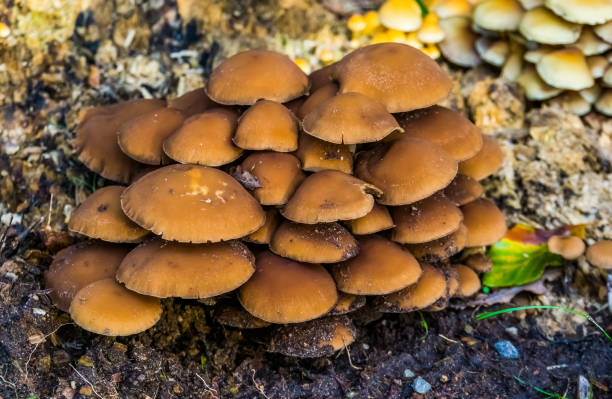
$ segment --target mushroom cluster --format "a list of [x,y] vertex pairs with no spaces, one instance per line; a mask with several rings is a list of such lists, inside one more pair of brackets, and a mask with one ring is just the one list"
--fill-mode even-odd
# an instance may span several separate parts
[[503,215],[493,202],[481,197],[484,189],[478,181],[493,173],[503,161],[500,147],[458,112],[435,105],[449,93],[452,82],[432,59],[408,45],[389,43],[362,47],[338,62],[306,76],[288,57],[269,51],[245,51],[226,59],[213,71],[206,86],[170,101],[141,99],[95,108],[85,115],[77,130],[76,145],[80,160],[96,173],[121,184],[98,189],[73,212],[68,229],[91,239],[59,251],[45,277],[53,301],[84,329],[105,335],[128,335],[154,326],[161,314],[160,298],[176,297],[195,299],[217,298],[214,314],[219,323],[242,328],[270,328],[268,349],[293,356],[323,356],[352,343],[357,332],[347,314],[365,305],[384,313],[443,309],[451,296],[472,296],[481,284],[473,268],[454,263],[462,248],[486,246],[499,240],[507,231]]

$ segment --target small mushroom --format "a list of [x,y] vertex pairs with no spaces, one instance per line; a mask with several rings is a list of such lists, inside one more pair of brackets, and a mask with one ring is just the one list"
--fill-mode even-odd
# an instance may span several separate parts
[[269,244],[274,233],[281,219],[278,211],[275,207],[271,207],[266,210],[265,221],[264,225],[254,232],[242,238],[242,240],[256,244]]
[[192,116],[203,112],[210,108],[217,107],[220,105],[211,100],[206,94],[204,88],[198,88],[185,93],[182,95],[176,98],[168,100],[168,108],[176,109],[182,112],[185,118],[188,118]]
[[215,307],[213,319],[222,325],[242,329],[255,329],[267,327],[271,324],[253,316],[249,313],[239,306],[232,303],[222,302]]
[[490,64],[501,68],[509,56],[510,47],[507,41],[485,37],[480,37],[475,42],[475,47],[481,59]]
[[439,43],[440,51],[445,58],[452,63],[464,67],[472,67],[480,64],[480,58],[476,50],[475,44],[477,36],[470,28],[471,23],[469,18],[461,16],[455,16],[440,20],[440,26],[445,34],[445,39]]
[[381,297],[376,299],[378,310],[388,313],[399,313],[415,311],[426,308],[445,295],[447,288],[447,283],[446,278],[443,272],[427,263],[421,263],[422,274],[417,283],[401,290]]
[[493,265],[491,259],[486,255],[482,253],[476,253],[468,256],[464,259],[463,263],[469,267],[471,267],[475,272],[479,273],[483,273],[487,272],[491,270]]
[[576,90],[581,90],[592,86],[594,82],[584,55],[579,49],[572,47],[553,51],[544,55],[536,66],[537,71],[539,75],[545,82],[551,86],[563,89]]
[[524,11],[519,2],[515,0],[483,0],[476,5],[473,11],[472,17],[475,25],[481,28],[492,31],[516,31],[523,17]]
[[270,150],[280,152],[287,152],[296,151],[298,144],[298,130],[296,118],[289,109],[282,105],[273,101],[262,100],[249,108],[240,118],[233,140],[234,144],[242,149],[253,150]]
[[457,230],[446,236],[429,242],[414,244],[406,244],[406,248],[420,261],[431,262],[441,262],[460,252],[466,246],[468,232],[466,227],[462,223]]
[[395,227],[395,225],[387,208],[383,205],[375,204],[371,211],[366,215],[356,219],[348,221],[347,224],[350,228],[352,233],[356,235],[363,235],[372,234]]
[[520,22],[519,29],[520,33],[527,39],[538,43],[555,45],[564,44],[570,44],[576,42],[580,36],[582,28],[580,24],[571,23],[561,18],[545,7],[536,7],[526,12]]
[[568,21],[588,25],[601,24],[606,22],[612,18],[612,3],[608,0],[545,0],[546,7],[550,9],[563,18]]
[[579,238],[575,236],[564,236],[554,235],[547,240],[548,248],[550,252],[561,255],[564,259],[572,260],[576,259],[584,253],[585,249],[585,245],[583,241]]
[[571,91],[567,91],[555,98],[550,101],[550,104],[557,104],[561,108],[569,111],[577,115],[581,116],[585,115],[591,111],[592,104],[588,101],[578,92]]
[[464,205],[482,196],[484,191],[483,186],[476,180],[469,176],[461,174],[457,174],[455,178],[444,190],[445,197],[458,206]]
[[353,154],[347,145],[336,144],[327,142],[304,133],[300,135],[298,149],[296,153],[302,164],[303,170],[307,171],[316,172],[328,169],[333,170],[337,170],[345,173],[352,174],[353,170]]
[[594,26],[593,29],[594,33],[600,38],[608,43],[612,43],[612,20],[611,20],[607,22],[606,23]]
[[503,153],[495,138],[488,135],[483,135],[483,145],[480,151],[473,157],[459,163],[458,172],[461,174],[466,175],[476,180],[481,180],[489,176],[499,169],[503,161]]
[[313,71],[308,77],[310,85],[310,90],[313,94],[322,87],[332,82],[334,73],[338,63],[332,63],[320,69]]
[[475,271],[471,268],[460,264],[452,265],[456,270],[458,274],[458,287],[455,296],[462,297],[469,297],[477,293],[481,286],[481,283],[479,278]]
[[609,50],[612,46],[611,44],[601,39],[594,33],[593,29],[589,27],[585,27],[578,41],[573,45],[577,48],[582,51],[585,56],[597,55],[602,54]]
[[607,116],[612,116],[612,89],[606,89],[597,100],[594,105],[597,110],[603,114]]
[[339,293],[339,297],[338,301],[333,309],[329,313],[329,315],[338,315],[347,314],[355,311],[365,306],[366,302],[366,297],[364,296],[350,294],[341,292]]
[[552,98],[558,95],[562,92],[562,89],[550,86],[541,79],[533,66],[526,66],[516,80],[524,89],[527,99],[534,101],[540,101]]
[[305,101],[301,106],[298,111],[297,115],[300,120],[304,119],[305,116],[310,113],[324,102],[331,98],[335,96],[338,90],[338,85],[335,83],[330,81],[330,82],[313,92]]
[[467,204],[461,207],[461,211],[463,214],[463,222],[467,228],[468,232],[467,247],[471,247],[489,245],[493,244],[503,238],[507,230],[507,227],[504,215],[493,202],[487,199],[481,198]]
[[[598,79],[604,76],[604,74],[610,63],[605,56],[601,55],[595,55],[587,57],[587,63],[592,75],[594,79]],[[595,85],[591,87],[594,89],[600,89],[599,85]],[[588,90],[587,88],[583,90]]]
[[386,0],[381,6],[378,11],[378,16],[381,24],[387,28],[405,32],[410,32],[418,30],[422,26],[421,10],[416,1],[392,0]]
[[586,258],[588,262],[597,267],[608,270],[612,269],[612,240],[601,240],[590,246],[588,248],[586,252]]
[[440,0],[435,2],[430,6],[430,11],[434,12],[442,19],[456,16],[471,17],[472,9],[472,2],[469,0]]

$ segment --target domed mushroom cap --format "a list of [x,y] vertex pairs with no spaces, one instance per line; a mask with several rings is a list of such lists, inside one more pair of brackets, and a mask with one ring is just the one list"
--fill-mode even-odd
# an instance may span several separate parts
[[608,89],[603,92],[603,93],[597,100],[595,103],[595,107],[598,111],[607,116],[612,116],[612,90]]
[[417,282],[421,274],[421,269],[417,261],[411,253],[399,245],[380,236],[374,235],[359,238],[359,253],[356,257],[332,266],[331,270],[339,290],[348,293],[362,295],[381,295],[397,291]]
[[458,264],[454,266],[458,274],[458,278],[459,282],[457,290],[454,296],[464,297],[468,297],[473,295],[478,292],[481,286],[480,280],[478,276],[474,270],[464,265]]
[[410,32],[418,30],[422,26],[421,9],[416,1],[392,0],[387,0],[382,5],[378,11],[379,18],[382,25],[388,28],[406,32]]
[[249,50],[233,55],[224,61],[214,69],[206,85],[206,92],[211,99],[218,103],[228,105],[254,105],[259,99],[264,99],[284,103],[308,93],[308,78],[300,68],[285,55],[271,51],[255,50]]
[[479,37],[475,43],[475,47],[478,54],[484,61],[498,67],[502,67],[509,55],[510,49],[508,42],[502,39],[497,39],[486,37]]
[[401,290],[382,297],[378,300],[378,307],[379,311],[397,313],[413,311],[425,308],[433,304],[445,294],[447,289],[447,284],[445,276],[443,272],[426,263],[421,263],[422,274],[417,283],[407,287]]
[[406,137],[411,136],[420,138],[435,143],[441,147],[457,161],[465,160],[474,156],[481,149],[483,144],[482,133],[475,125],[462,115],[457,112],[450,109],[435,105],[431,107],[409,113],[404,113],[396,116],[400,125],[404,130],[404,135],[398,135],[395,137]]
[[90,111],[85,119],[77,128],[74,146],[79,155],[79,159],[91,170],[110,180],[122,183],[129,183],[134,175],[141,169],[142,165],[130,158],[121,151],[117,141],[117,129],[124,123],[133,118],[164,107],[164,102],[161,100],[139,99],[103,107]]
[[[610,63],[606,57],[602,55],[594,55],[587,58],[587,63],[594,79],[598,79],[603,77]],[[589,93],[589,98],[585,98],[591,103],[595,101],[602,88],[597,85],[595,85],[590,88],[585,89],[580,92],[582,96],[583,93]]]
[[459,228],[463,217],[461,212],[457,206],[442,195],[435,195],[410,205],[395,207],[391,208],[393,219],[396,225],[392,232],[392,240],[404,244],[412,244],[428,242],[451,234]]
[[344,93],[332,97],[321,104],[311,112],[305,116],[302,125],[304,131],[309,134],[322,140],[338,144],[357,144],[378,141],[395,131],[402,131],[394,117],[387,111],[383,105],[362,94],[356,93]]
[[594,82],[584,55],[579,49],[571,47],[553,51],[544,55],[537,64],[536,68],[539,75],[547,84],[557,88],[573,90],[581,90],[592,86]]
[[270,244],[271,251],[278,255],[302,262],[313,263],[330,263],[339,262],[355,256],[360,251],[356,239],[343,227],[337,223],[309,224],[301,224],[284,221],[279,225],[272,238]]
[[69,230],[86,236],[91,238],[95,238],[110,242],[123,243],[140,242],[149,232],[130,220],[123,212],[121,206],[120,197],[125,188],[122,186],[108,186],[97,190],[88,197],[77,208],[72,214],[68,226]]
[[476,180],[466,175],[458,174],[455,178],[444,190],[444,196],[458,206],[464,205],[482,196],[484,189],[482,185]]
[[332,222],[340,220],[352,220],[363,216],[370,212],[374,205],[374,195],[380,195],[380,190],[374,186],[345,173],[333,170],[326,170],[309,175],[297,189],[285,207],[281,210],[281,214],[288,219],[298,223],[312,224]]
[[70,314],[75,323],[84,329],[93,333],[110,336],[125,336],[139,333],[153,326],[160,318],[162,311],[159,299],[142,295],[128,290],[119,284],[111,277],[93,282],[79,290],[72,301],[70,307]]
[[338,301],[333,309],[328,313],[331,315],[340,315],[350,313],[363,307],[366,303],[366,297],[350,294],[340,292]]
[[211,244],[185,244],[165,241],[158,239],[152,239],[141,244],[126,255],[117,271],[116,279],[132,291],[142,294],[161,298],[176,297],[195,299],[213,297],[236,289],[248,280],[255,271],[255,258],[244,244],[234,241]]
[[304,133],[300,135],[298,149],[296,153],[302,164],[303,170],[314,172],[328,169],[333,170],[338,170],[345,173],[351,174],[353,170],[353,155],[348,146],[346,145],[335,144],[324,141]]
[[364,216],[347,222],[353,234],[360,235],[372,234],[395,227],[395,225],[387,208],[383,205],[375,204],[372,210]]
[[573,46],[582,51],[585,56],[597,55],[602,54],[609,50],[612,46],[611,44],[603,40],[597,35],[594,32],[592,28],[587,26],[583,30],[580,36],[579,40],[574,43]]
[[579,37],[582,29],[581,25],[569,22],[559,17],[545,7],[536,7],[526,12],[523,17],[520,23],[519,30],[524,37],[529,40],[544,44],[550,44],[554,45],[561,44],[570,44],[575,42]]
[[122,151],[131,158],[142,163],[152,165],[160,165],[164,159],[162,145],[163,141],[182,125],[184,118],[183,113],[178,110],[170,108],[161,108],[147,113],[131,119],[119,126],[118,133],[118,144]]
[[493,265],[491,260],[487,255],[480,253],[470,255],[463,261],[467,266],[471,268],[478,273],[483,273],[487,272],[491,270]]
[[182,112],[185,118],[201,113],[210,108],[220,106],[212,101],[206,94],[204,88],[198,88],[185,93],[182,95],[173,99],[168,100],[168,107],[171,108],[176,109]]
[[475,44],[477,36],[471,29],[471,21],[468,17],[458,16],[442,19],[439,23],[441,28],[445,34],[445,39],[439,43],[440,50],[442,54],[446,59],[454,64],[464,67],[472,67],[480,64],[480,57],[476,51]]
[[612,20],[604,24],[598,25],[593,27],[593,30],[596,35],[603,40],[609,43],[612,43]]
[[554,235],[548,239],[547,245],[550,252],[563,256],[566,259],[571,260],[576,259],[581,256],[584,252],[586,247],[584,242],[579,238],[575,236],[562,236]]
[[227,174],[217,169],[194,165],[171,165],[156,170],[142,177],[124,191],[121,198],[122,208],[127,216],[141,226],[161,236],[165,239],[185,242],[202,243],[223,241],[242,237],[259,229],[264,223],[265,214],[258,202],[236,181]]
[[298,323],[314,319],[328,312],[337,302],[338,296],[333,278],[321,265],[300,263],[280,257],[269,252],[265,251],[256,256],[256,271],[250,280],[239,289],[238,297],[243,307],[250,313],[259,318],[272,323]]
[[233,138],[234,144],[242,149],[255,150],[271,150],[281,152],[287,152],[296,151],[298,144],[298,131],[297,122],[295,117],[290,110],[281,104],[273,101],[262,100],[250,107],[240,118],[236,132]]
[[473,157],[467,160],[460,162],[458,170],[460,174],[466,175],[476,180],[481,180],[489,176],[499,169],[503,161],[503,153],[495,138],[487,135],[483,135],[483,145],[480,151]]
[[586,258],[588,262],[597,267],[604,269],[612,269],[612,240],[602,240],[588,247],[586,254]]
[[545,0],[545,5],[565,20],[577,23],[590,25],[597,24],[601,24],[606,22],[612,18],[612,4],[607,0]]
[[527,99],[538,101],[549,99],[556,96],[562,92],[562,89],[550,86],[541,79],[533,66],[528,66],[522,70],[516,81],[524,88]]
[[273,207],[271,207],[266,210],[265,221],[264,225],[254,232],[242,238],[243,241],[245,241],[257,244],[269,244],[274,233],[281,219],[277,209]]
[[260,152],[249,155],[234,171],[232,176],[246,187],[253,190],[253,196],[263,205],[282,205],[286,203],[299,185],[304,180],[305,176],[301,169],[299,160],[293,155],[284,153],[270,152]]
[[452,233],[439,239],[423,243],[413,244],[407,244],[406,247],[419,261],[434,262],[439,262],[447,259],[463,250],[467,241],[467,228],[462,224],[460,224],[459,228]]
[[408,111],[429,106],[435,104],[446,97],[452,88],[452,83],[450,79],[434,60],[419,50],[407,45],[396,43],[381,43],[363,47],[347,55],[335,68],[334,75],[340,84],[339,93],[355,92],[363,94],[385,105],[388,111],[392,113]]
[[518,29],[521,20],[523,16],[524,12],[519,2],[515,0],[485,0],[480,2],[475,6],[472,16],[475,24],[481,28],[492,31],[514,31]]
[[77,292],[85,286],[95,281],[113,277],[123,258],[132,248],[126,245],[116,245],[92,241],[77,243],[60,251],[54,257],[52,264],[44,274],[46,288],[51,290],[49,295],[55,305],[61,310],[67,312],[71,302]]
[[331,82],[332,82],[333,78],[333,74],[336,67],[337,67],[338,63],[337,62],[326,66],[320,69],[316,70],[309,74],[308,79],[310,83],[310,89],[312,93]]
[[440,17],[438,18],[444,19],[455,16],[461,16],[470,17],[472,10],[472,3],[468,0],[443,0],[434,2],[432,6],[430,6],[430,10],[436,13]]
[[242,308],[231,303],[222,303],[214,307],[214,319],[220,324],[241,329],[247,329],[264,328],[271,324],[253,316]]
[[467,247],[471,247],[487,245],[491,245],[503,238],[507,230],[505,218],[503,214],[492,201],[481,198],[460,207],[463,214],[463,224],[467,227],[468,231]]
[[234,161],[242,154],[243,150],[235,146],[232,140],[236,127],[237,119],[236,113],[227,109],[219,108],[213,108],[203,113],[194,115],[186,120],[183,125],[165,140],[163,144],[163,150],[170,158],[181,163],[187,163],[211,166],[220,166]]
[[400,205],[409,204],[421,200],[446,187],[453,179],[457,172],[457,163],[452,157],[438,145],[416,137],[408,137],[388,143],[382,143],[370,150],[359,155],[356,168],[356,176],[380,188],[384,192],[378,202],[387,205]]
[[338,90],[338,85],[335,83],[330,81],[329,83],[321,87],[312,93],[301,106],[297,114],[298,118],[301,120],[307,115],[323,103],[328,100],[335,96]]

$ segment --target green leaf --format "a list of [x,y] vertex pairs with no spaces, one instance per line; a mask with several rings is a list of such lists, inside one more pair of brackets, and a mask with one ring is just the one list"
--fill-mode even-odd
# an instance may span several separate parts
[[492,270],[483,276],[483,285],[494,287],[512,286],[525,284],[537,280],[542,274],[547,266],[560,266],[563,262],[563,258],[559,255],[549,252],[547,245],[543,244],[537,245],[524,243],[505,238],[492,246],[488,254],[493,264]]
[[429,12],[429,10],[427,6],[423,0],[416,0],[416,2],[420,8],[421,10],[421,17],[425,17]]

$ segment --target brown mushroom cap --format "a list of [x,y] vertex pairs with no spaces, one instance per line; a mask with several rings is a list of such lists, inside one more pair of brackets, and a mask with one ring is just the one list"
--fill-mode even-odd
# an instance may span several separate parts
[[457,163],[452,157],[438,145],[416,137],[408,137],[388,143],[381,143],[372,149],[359,155],[356,168],[356,176],[380,188],[384,192],[379,202],[386,205],[400,205],[409,204],[421,200],[446,187],[453,179],[457,172]]
[[385,105],[388,111],[392,113],[408,111],[433,105],[446,97],[452,88],[451,80],[435,61],[422,52],[408,45],[397,43],[381,43],[363,47],[347,55],[334,69],[333,75],[340,83],[339,93],[345,93],[354,92],[363,94]]
[[434,262],[439,262],[449,258],[458,253],[464,248],[467,241],[467,229],[462,223],[456,231],[442,238],[424,243],[414,244],[407,244],[406,246],[419,261]]
[[575,236],[560,236],[556,235],[551,237],[550,237],[547,243],[550,252],[561,255],[566,259],[571,260],[576,259],[581,256],[584,252],[586,247],[584,242],[579,238]]
[[52,264],[44,274],[46,288],[51,289],[49,295],[55,305],[61,310],[67,312],[74,295],[83,287],[95,281],[113,277],[123,258],[132,248],[126,245],[116,245],[92,241],[77,243],[60,251],[54,257]]
[[503,161],[503,153],[495,138],[488,135],[483,135],[483,148],[473,157],[459,163],[458,173],[471,177],[476,180],[481,180],[489,176],[499,169]]
[[469,176],[461,174],[457,174],[455,178],[444,190],[444,194],[447,198],[458,206],[464,205],[482,196],[484,189],[482,185],[476,180]]
[[378,307],[379,311],[397,313],[413,311],[425,308],[433,304],[445,294],[447,289],[447,283],[444,273],[436,268],[426,263],[421,263],[422,274],[417,283],[394,293],[381,297],[378,301]]
[[392,240],[404,244],[412,244],[423,243],[438,239],[448,235],[455,231],[460,227],[463,217],[461,212],[458,207],[448,199],[441,195],[434,195],[416,203],[408,205],[390,208],[396,226],[392,232]]
[[264,223],[265,214],[258,202],[236,181],[227,174],[217,169],[194,165],[177,165],[160,168],[142,177],[124,191],[121,198],[122,208],[127,216],[141,226],[168,240],[198,243],[215,242],[243,237],[259,229]]
[[281,104],[273,101],[262,100],[250,107],[240,118],[233,140],[234,144],[242,149],[255,150],[269,150],[281,152],[288,152],[295,151],[298,146],[298,128],[296,119],[290,110]]
[[375,204],[372,210],[364,216],[347,222],[353,234],[360,235],[372,234],[395,227],[395,225],[387,208],[383,205]]
[[471,158],[482,148],[483,142],[482,134],[476,126],[461,114],[450,109],[435,105],[431,107],[409,113],[404,113],[396,116],[400,126],[406,131],[402,136],[406,137],[410,136],[417,137],[430,141],[440,146],[456,160],[461,161]]
[[256,257],[256,271],[250,280],[239,289],[238,297],[243,307],[250,313],[259,318],[272,323],[298,323],[314,319],[328,312],[336,304],[338,296],[333,278],[321,265],[300,263],[277,256],[265,250]]
[[313,93],[333,80],[333,75],[334,71],[338,64],[339,63],[333,63],[320,69],[316,70],[309,74],[308,78],[310,83],[310,87],[311,93]]
[[270,250],[277,255],[302,262],[313,263],[336,263],[354,257],[360,251],[356,239],[343,227],[337,223],[307,224],[301,224],[284,221],[277,228],[270,242]]
[[360,295],[379,295],[386,294],[400,290],[417,282],[421,274],[421,269],[417,261],[411,253],[397,244],[380,236],[374,235],[359,238],[359,253],[356,257],[332,266],[331,270],[340,291]]
[[340,315],[350,313],[365,306],[366,302],[366,297],[340,292],[338,301],[333,309],[328,313],[331,315]]
[[597,267],[604,269],[612,269],[612,240],[602,240],[588,247],[586,254],[586,258],[588,262]]
[[283,103],[307,94],[309,85],[308,78],[300,68],[285,55],[271,51],[251,50],[238,53],[225,60],[214,69],[206,85],[206,92],[211,99],[218,103],[228,105],[254,105],[259,99],[264,99]]
[[360,93],[343,93],[330,98],[322,103],[304,117],[302,125],[304,132],[325,141],[340,144],[357,144],[378,141],[395,131],[402,131],[394,117],[385,108],[382,104]]
[[161,298],[176,297],[195,299],[213,297],[236,289],[248,280],[255,271],[255,258],[244,244],[234,241],[211,244],[185,244],[165,241],[155,238],[141,244],[126,255],[117,271],[116,279],[130,290],[142,294]]
[[149,232],[139,226],[128,218],[122,211],[121,206],[120,197],[125,188],[122,186],[109,186],[98,189],[94,192],[82,202],[72,214],[68,226],[69,230],[86,236],[91,238],[95,238],[110,242],[125,243],[140,242]]
[[324,170],[308,176],[297,189],[294,194],[281,212],[284,217],[298,223],[312,224],[332,222],[340,220],[352,220],[363,216],[370,212],[374,205],[374,195],[380,195],[380,190],[374,186],[366,183],[348,174],[333,170]]
[[272,152],[258,152],[250,155],[240,164],[233,173],[233,177],[239,181],[248,188],[253,190],[253,196],[263,205],[284,205],[304,179],[305,175],[301,170],[299,160],[292,154]]
[[88,331],[107,336],[125,336],[139,333],[153,326],[160,318],[162,311],[159,299],[138,294],[123,287],[112,278],[108,278],[93,282],[79,290],[72,301],[69,310],[72,318],[76,324]]
[[220,324],[241,329],[251,329],[267,327],[271,324],[253,316],[241,307],[230,303],[222,303],[215,306],[214,315],[214,319]]
[[612,19],[612,4],[607,0],[544,0],[547,7],[566,20],[569,21],[582,24],[600,24]]
[[133,118],[164,107],[164,102],[160,100],[139,99],[103,107],[90,111],[83,122],[77,128],[74,146],[79,156],[79,160],[85,164],[89,169],[108,179],[122,183],[128,183],[143,165],[130,158],[121,151],[117,141],[117,129],[124,123]]
[[445,39],[439,43],[440,50],[445,58],[454,64],[464,67],[472,67],[480,64],[480,58],[475,47],[475,43],[478,36],[471,30],[471,22],[470,18],[462,16],[456,16],[443,19],[439,23],[445,34]]
[[254,232],[242,238],[242,240],[253,243],[260,244],[269,244],[274,233],[281,219],[278,211],[275,207],[271,207],[266,210],[265,221],[264,225]]
[[219,108],[214,108],[195,115],[185,121],[182,126],[166,139],[163,144],[163,150],[170,158],[181,163],[187,163],[211,166],[220,166],[234,161],[242,154],[243,150],[235,146],[232,141],[232,137],[236,128],[237,116],[235,112],[227,109]]
[[471,247],[487,245],[491,245],[503,238],[507,230],[507,227],[504,215],[493,202],[487,199],[481,198],[460,207],[463,214],[463,222],[468,230],[468,237],[466,246]]
[[459,264],[453,265],[458,273],[459,284],[455,296],[464,297],[468,297],[473,295],[478,292],[481,286],[481,283],[479,278],[475,271],[469,267],[464,265]]
[[491,259],[485,254],[478,253],[470,255],[463,261],[467,266],[471,268],[478,273],[483,273],[487,272],[491,270],[493,265]]
[[182,112],[185,118],[201,113],[208,109],[219,105],[212,101],[206,94],[204,88],[198,88],[185,93],[182,95],[173,99],[168,100],[168,107],[171,108],[176,109]]
[[305,101],[301,106],[297,114],[298,118],[301,120],[307,115],[323,103],[331,98],[335,96],[338,90],[338,85],[335,83],[330,81],[329,83],[321,87],[312,93]]
[[304,133],[300,135],[298,149],[296,153],[302,164],[302,168],[307,171],[316,172],[327,169],[334,170],[338,170],[345,173],[351,174],[353,170],[353,155],[348,146],[326,142]]

